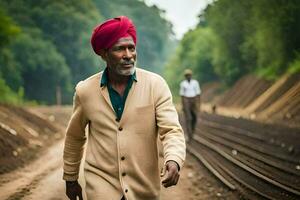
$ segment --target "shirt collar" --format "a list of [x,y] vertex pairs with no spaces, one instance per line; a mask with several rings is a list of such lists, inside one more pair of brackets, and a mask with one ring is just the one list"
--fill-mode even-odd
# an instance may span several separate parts
[[[107,67],[106,67],[103,72],[102,77],[100,83],[101,88],[103,86],[107,86],[108,84],[108,72]],[[133,81],[137,82],[136,69],[133,75],[130,75],[130,81],[131,81],[135,80]]]

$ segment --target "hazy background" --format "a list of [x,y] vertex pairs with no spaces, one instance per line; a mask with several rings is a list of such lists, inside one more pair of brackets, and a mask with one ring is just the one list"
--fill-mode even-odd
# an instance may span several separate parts
[[198,17],[201,11],[205,9],[208,4],[212,2],[212,0],[158,0],[145,0],[145,3],[150,6],[155,5],[166,12],[163,15],[167,20],[171,22],[173,26],[173,30],[177,39],[181,39],[186,32],[190,29],[194,28],[198,23],[199,22]]
[[193,69],[195,79],[199,80],[201,84],[217,82],[225,89],[231,86],[242,77],[249,74],[271,81],[275,81],[285,74],[300,73],[300,1],[294,0],[259,0],[245,1],[223,0],[214,1],[178,0],[143,0],[83,0],[58,1],[44,0],[40,1],[30,0],[0,0],[0,102],[15,104],[71,104],[76,83],[103,69],[105,65],[101,60],[92,50],[90,43],[90,38],[93,28],[98,24],[109,18],[121,15],[127,15],[133,20],[137,27],[138,41],[138,63],[139,67],[158,73],[166,78],[176,99],[179,83],[182,79],[184,69],[189,68]]

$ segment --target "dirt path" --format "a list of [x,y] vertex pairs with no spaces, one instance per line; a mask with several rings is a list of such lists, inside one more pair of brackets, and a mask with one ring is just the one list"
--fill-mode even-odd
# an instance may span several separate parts
[[[40,158],[26,167],[17,171],[1,176],[1,182],[3,182],[0,186],[0,199],[7,200],[18,200],[16,199],[33,200],[41,199],[46,200],[67,200],[67,199],[64,193],[65,189],[64,182],[61,178],[62,176],[62,141],[49,148],[49,151]],[[238,199],[235,193],[233,193],[227,189],[210,175],[208,171],[201,166],[192,156],[188,155],[186,165],[181,172],[181,178],[177,186],[166,189],[162,188],[162,200],[196,200],[219,199]],[[83,186],[83,180],[81,176],[81,183]]]
[[192,156],[188,154],[185,165],[181,173],[180,180],[177,186],[166,189],[162,188],[162,196],[161,200],[218,200],[222,199],[235,200],[240,199],[239,195],[234,191],[230,191],[227,187],[222,184],[201,164]]
[[[29,197],[28,199],[54,199],[50,197],[48,198],[49,195],[44,195],[43,198],[35,198],[34,190],[37,194],[45,190],[47,194],[57,195],[59,193],[53,193],[52,189],[56,191],[61,190],[63,193],[63,181],[61,180],[62,152],[62,140],[49,148],[45,153],[40,156],[41,157],[25,167],[0,176],[1,183],[0,188],[0,199],[6,199],[10,200],[19,199],[23,199],[24,196]],[[47,181],[46,182],[45,187],[41,187],[43,182]],[[49,178],[54,175],[55,178]]]
[[[63,141],[61,140],[55,144],[48,148],[45,152],[40,154],[39,158],[25,167],[0,176],[0,200],[15,200],[19,199],[30,200],[36,200],[40,199],[47,200],[67,200],[65,193],[65,184],[62,178],[62,161]],[[202,165],[195,160],[192,156],[188,155],[185,166],[181,172],[181,178],[177,186],[166,189],[162,188],[162,200],[196,200],[219,199],[238,199],[237,194],[229,190],[215,179]],[[67,113],[58,108],[42,108],[43,115],[54,116],[59,119],[60,116],[66,117]],[[84,188],[84,183],[82,169],[81,172],[80,183]],[[63,113],[57,115],[58,110]],[[69,112],[69,108],[65,110]]]

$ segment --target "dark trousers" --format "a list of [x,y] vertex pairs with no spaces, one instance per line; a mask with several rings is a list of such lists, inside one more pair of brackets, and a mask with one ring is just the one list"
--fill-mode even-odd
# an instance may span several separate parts
[[198,111],[197,102],[197,97],[191,97],[193,98],[185,97],[183,99],[182,105],[183,103],[183,108],[185,120],[186,129],[187,135],[187,139],[190,140],[191,140],[196,127],[197,121],[197,115]]
[[120,199],[122,200],[126,200],[124,196]]

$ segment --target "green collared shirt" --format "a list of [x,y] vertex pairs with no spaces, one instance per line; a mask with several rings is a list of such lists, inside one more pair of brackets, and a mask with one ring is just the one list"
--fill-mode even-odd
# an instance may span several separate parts
[[131,75],[129,79],[126,87],[124,93],[124,95],[122,96],[115,90],[112,87],[109,83],[108,80],[108,75],[107,68],[105,68],[105,69],[102,76],[100,85],[103,86],[107,86],[111,102],[114,110],[117,117],[117,120],[120,120],[122,116],[123,111],[125,106],[126,99],[131,88],[133,83],[133,81],[137,81],[136,74],[136,72],[135,71],[133,75]]

